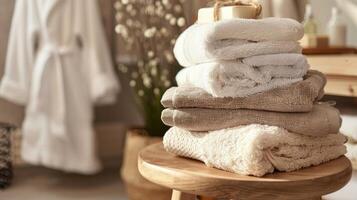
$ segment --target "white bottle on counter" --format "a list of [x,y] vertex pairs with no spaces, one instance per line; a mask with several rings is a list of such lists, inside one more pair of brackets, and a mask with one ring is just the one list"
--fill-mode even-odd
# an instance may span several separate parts
[[313,12],[312,9],[311,4],[307,4],[306,6],[305,13],[304,22],[303,20],[304,30],[305,34],[310,35],[317,35],[317,24],[314,18]]
[[332,16],[329,22],[328,27],[329,38],[330,42],[330,46],[335,46],[342,47],[346,46],[347,34],[347,27],[343,20],[340,12],[338,8],[334,7],[332,10]]

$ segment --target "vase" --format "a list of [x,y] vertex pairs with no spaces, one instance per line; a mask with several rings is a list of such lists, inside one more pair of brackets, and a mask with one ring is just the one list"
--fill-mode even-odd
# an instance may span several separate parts
[[129,200],[145,200],[149,199],[162,200],[167,200],[171,199],[171,190],[167,188],[158,185],[150,182],[140,175],[137,165],[138,163],[138,155],[141,150],[149,145],[157,143],[162,142],[162,137],[152,137],[147,135],[145,129],[130,129],[127,133],[124,152],[124,158],[123,165],[121,171],[121,176],[124,183],[127,194]]

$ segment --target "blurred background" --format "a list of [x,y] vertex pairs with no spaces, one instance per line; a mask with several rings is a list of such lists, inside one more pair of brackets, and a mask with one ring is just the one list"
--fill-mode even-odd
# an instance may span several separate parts
[[[160,193],[165,196],[150,199],[164,199],[169,191],[145,181],[138,173],[136,166],[137,154],[144,146],[160,141],[167,128],[160,121],[161,106],[159,100],[166,89],[175,84],[174,75],[180,68],[173,57],[172,48],[178,35],[188,26],[195,22],[198,9],[207,5],[208,1],[199,0],[92,0],[98,6],[99,18],[106,42],[105,48],[109,49],[108,54],[113,62],[112,71],[117,79],[121,89],[116,93],[116,101],[106,105],[91,105],[94,109],[94,150],[104,169],[90,174],[58,168],[38,162],[34,165],[21,159],[21,151],[23,140],[21,126],[26,115],[25,105],[20,105],[8,98],[1,98],[0,103],[0,123],[3,129],[0,144],[4,157],[0,162],[4,162],[4,171],[0,173],[0,186],[6,188],[0,192],[0,199],[22,200],[27,199],[66,200],[91,199],[112,200],[143,199],[143,195]],[[357,0],[259,0],[263,7],[262,17],[287,17],[296,19],[304,24],[306,36],[301,42],[304,47],[304,52],[313,68],[322,71],[327,75],[328,80],[326,101],[335,101],[343,115],[344,123],[341,131],[349,137],[349,156],[357,168],[357,49]],[[0,0],[0,77],[5,73],[7,56],[10,46],[10,28],[17,25],[12,23],[16,3],[23,0]],[[357,188],[357,177],[355,174],[350,184],[341,191],[325,199],[353,199],[357,194],[353,188]],[[62,6],[57,4],[51,12],[61,12]],[[68,2],[87,2],[80,0],[62,0]],[[29,4],[40,0],[28,0]],[[91,26],[92,21],[84,22]],[[88,9],[89,14],[95,11]],[[47,95],[53,95],[50,91]]]

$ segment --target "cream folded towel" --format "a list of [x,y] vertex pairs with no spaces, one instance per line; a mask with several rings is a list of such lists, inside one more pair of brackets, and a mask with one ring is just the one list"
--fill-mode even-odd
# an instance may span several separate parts
[[346,148],[344,145],[346,138],[340,134],[328,135],[324,137],[312,137],[291,133],[281,128],[271,126],[251,124],[251,125],[203,133],[191,132],[174,127],[169,130],[164,137],[163,143],[166,150],[177,155],[203,161],[207,166],[245,175],[262,176],[266,174],[271,173],[275,170],[288,172],[311,166],[317,165],[338,158],[346,153]]
[[228,61],[222,61],[215,63],[206,63],[183,69],[177,74],[176,79],[179,86],[191,86],[200,88],[216,97],[245,97],[254,94],[267,91],[278,87],[287,86],[293,83],[303,80],[303,77],[307,72],[310,67],[305,57],[300,54],[274,54],[270,55],[254,56],[242,60]]
[[161,100],[162,105],[167,108],[201,108],[224,109],[246,109],[261,110],[281,112],[309,112],[313,109],[313,104],[320,100],[324,96],[324,91],[323,89],[326,83],[326,79],[324,75],[317,71],[309,71],[307,75],[305,76],[303,81],[295,83],[290,86],[277,88],[273,90],[241,98],[237,97],[236,98],[228,97],[215,97],[200,88],[194,87],[172,87],[165,92]]
[[301,47],[297,41],[303,37],[304,33],[302,25],[296,21],[290,19],[276,18],[267,18],[259,20],[249,19],[239,19],[223,20],[215,23],[195,24],[190,27],[181,34],[177,40],[174,49],[174,54],[181,66],[190,66],[202,63],[220,60],[230,60],[258,55],[285,53],[301,53]]

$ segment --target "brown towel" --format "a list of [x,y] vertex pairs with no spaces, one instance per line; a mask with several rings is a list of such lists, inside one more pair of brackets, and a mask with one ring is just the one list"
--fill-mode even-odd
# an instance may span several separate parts
[[173,87],[166,91],[161,100],[162,105],[167,108],[204,108],[227,109],[246,109],[263,110],[281,112],[307,112],[311,111],[314,103],[315,102],[321,99],[324,93],[323,89],[326,83],[326,79],[324,75],[317,71],[309,71],[308,75],[305,78],[305,80],[284,88],[279,88],[266,92],[257,94],[243,98],[226,98],[214,97],[203,90],[195,87]]
[[165,124],[170,126],[174,126],[191,131],[210,131],[236,127],[241,125],[260,124],[280,127],[294,133],[313,136],[320,136],[338,133],[341,125],[341,120],[339,111],[335,108],[326,104],[319,104],[314,106],[311,112],[305,113],[282,113],[265,111],[249,110],[244,109],[232,110],[213,109],[191,108],[172,110],[174,109],[165,109],[162,113],[162,119]]

